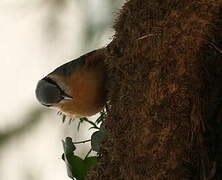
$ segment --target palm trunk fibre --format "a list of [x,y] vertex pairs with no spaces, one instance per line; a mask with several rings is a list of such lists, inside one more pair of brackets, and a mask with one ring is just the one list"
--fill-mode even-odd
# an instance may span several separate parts
[[104,142],[100,161],[97,167],[89,174],[88,179],[93,180],[192,180],[222,179],[220,172],[222,159],[219,155],[220,147],[216,144],[222,142],[222,138],[219,137],[221,125],[215,115],[222,117],[219,111],[220,103],[215,104],[213,100],[222,95],[222,54],[218,46],[222,47],[222,17],[221,12],[222,0],[131,0],[124,5],[119,18],[114,27],[116,31],[114,39],[107,48],[107,56],[106,63],[108,71],[109,82],[108,87],[109,112],[105,124],[109,132],[108,139]]

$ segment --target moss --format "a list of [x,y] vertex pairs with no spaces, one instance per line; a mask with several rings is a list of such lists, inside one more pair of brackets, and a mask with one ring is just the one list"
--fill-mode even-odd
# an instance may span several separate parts
[[[125,4],[114,27],[116,31],[114,39],[107,47],[107,57],[106,62],[109,80],[108,87],[109,112],[106,121],[106,126],[109,131],[108,139],[104,144],[100,163],[95,170],[91,172],[88,179],[97,180],[124,180],[175,180],[202,179],[209,175],[214,160],[208,158],[207,149],[210,145],[204,142],[202,134],[206,132],[202,125],[212,121],[212,116],[207,119],[208,109],[209,101],[207,97],[212,90],[206,91],[205,87],[211,84],[207,72],[214,69],[215,65],[209,66],[206,60],[210,61],[217,58],[218,72],[222,66],[221,54],[212,47],[212,42],[221,46],[221,42],[216,39],[222,39],[221,30],[222,15],[219,13],[222,6],[222,0],[146,0],[131,0]],[[218,82],[222,79],[218,77]]]

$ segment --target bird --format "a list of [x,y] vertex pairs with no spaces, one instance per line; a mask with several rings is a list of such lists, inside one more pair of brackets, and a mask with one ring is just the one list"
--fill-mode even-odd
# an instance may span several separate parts
[[38,81],[37,86],[35,92],[37,100],[44,106],[58,109],[61,112],[70,117],[75,118],[86,117],[91,116],[101,111],[105,105],[106,101],[106,82],[107,78],[105,65],[104,60],[106,57],[104,48],[92,51],[60,66],[47,75],[45,77]]

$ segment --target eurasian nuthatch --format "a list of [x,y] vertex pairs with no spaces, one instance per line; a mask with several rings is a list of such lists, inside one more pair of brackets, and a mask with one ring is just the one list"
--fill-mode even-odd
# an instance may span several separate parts
[[105,86],[106,76],[106,72],[104,64],[105,55],[104,54],[104,49],[99,49],[86,54],[59,67],[45,77],[39,81],[36,90],[36,96],[39,102],[44,105],[51,107],[55,107],[66,114],[73,117],[77,117],[90,116],[97,113],[104,107],[106,99]]

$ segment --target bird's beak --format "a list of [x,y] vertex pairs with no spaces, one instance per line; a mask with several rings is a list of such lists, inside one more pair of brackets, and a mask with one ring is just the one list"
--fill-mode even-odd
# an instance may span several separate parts
[[67,100],[70,100],[74,98],[68,95],[63,95],[63,98]]

